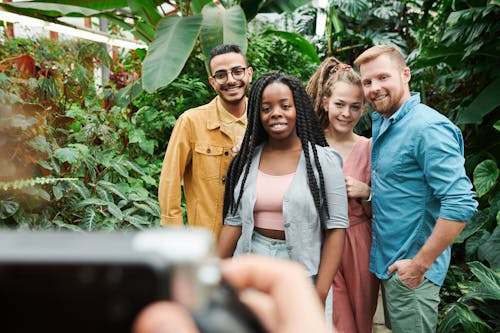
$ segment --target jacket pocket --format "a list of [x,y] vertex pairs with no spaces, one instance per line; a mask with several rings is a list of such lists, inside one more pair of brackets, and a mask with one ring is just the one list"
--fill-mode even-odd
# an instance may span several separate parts
[[221,178],[221,165],[223,153],[223,147],[217,146],[212,145],[204,143],[196,143],[195,146],[194,153],[192,161],[193,165],[192,169],[195,176],[196,177],[204,179],[212,179]]

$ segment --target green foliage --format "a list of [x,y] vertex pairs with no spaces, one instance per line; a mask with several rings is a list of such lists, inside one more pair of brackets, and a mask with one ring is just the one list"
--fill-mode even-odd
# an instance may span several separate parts
[[[475,279],[488,283],[471,261],[480,260],[494,270],[499,270],[498,252],[500,253],[499,237],[500,195],[498,162],[500,158],[499,112],[498,83],[498,40],[500,8],[496,2],[486,1],[439,1],[424,0],[386,1],[371,0],[367,1],[332,1],[327,11],[327,37],[317,43],[319,49],[327,49],[327,55],[333,55],[351,63],[360,52],[373,45],[391,43],[401,48],[412,71],[411,89],[420,93],[423,101],[443,113],[462,128],[466,145],[466,169],[471,178],[478,196],[479,210],[455,241],[452,254],[452,264],[463,266],[467,263],[472,264],[471,271],[464,271],[453,265],[441,292],[443,301],[441,305],[445,310],[441,317],[439,332],[485,332],[498,331],[499,319],[498,298],[470,299],[463,294],[477,295]],[[498,290],[498,281],[494,287]]]
[[[142,83],[145,90],[151,93],[168,85],[178,76],[189,57],[201,49],[194,46],[199,43],[203,51],[205,66],[208,70],[208,54],[213,46],[223,43],[231,43],[239,45],[244,52],[247,48],[246,32],[247,20],[253,19],[258,12],[276,12],[291,11],[311,1],[299,0],[288,1],[278,0],[242,1],[242,6],[238,5],[239,1],[224,1],[214,4],[210,1],[201,0],[186,2],[182,1],[166,2],[174,9],[165,14],[161,6],[165,1],[115,1],[104,4],[97,4],[92,0],[76,2],[72,0],[46,0],[41,2],[9,3],[0,5],[10,11],[51,21],[55,18],[66,16],[104,17],[123,29],[128,30],[136,37],[142,40],[150,46],[144,62]],[[125,15],[127,11],[119,10],[128,6],[131,10],[131,15]],[[111,8],[118,9],[120,13],[110,11]]]
[[473,177],[474,181],[474,185],[477,191],[478,197],[481,197],[490,191],[495,185],[497,183],[500,172],[495,161],[491,160],[485,160],[475,167]]
[[[216,46],[223,44],[234,44],[239,45],[243,53],[247,52],[246,19],[245,14],[240,6],[233,6],[227,9],[213,4],[210,4],[203,7],[202,13],[203,17],[200,34],[201,45],[205,59],[210,59],[210,51]],[[210,69],[208,66],[208,62],[205,62],[207,69],[207,73],[210,73]]]
[[[199,15],[185,17],[169,16],[161,20],[157,29],[158,38],[151,44],[143,65],[143,85],[147,92],[152,92],[160,87],[166,86],[175,79],[183,67],[196,42],[201,27],[202,17]],[[164,69],[159,72],[158,68]],[[172,51],[175,46],[176,51]]]
[[274,35],[281,38],[285,40],[299,52],[300,52],[305,60],[310,63],[314,63],[319,66],[320,60],[313,46],[305,39],[298,34],[293,32],[270,30],[268,30],[263,33],[263,37],[271,35]]
[[[159,174],[164,146],[160,147],[158,143],[166,127],[172,127],[174,121],[162,121],[168,118],[168,113],[161,113],[152,106],[134,111],[111,106],[107,111],[103,109],[103,96],[94,91],[93,76],[94,57],[100,54],[92,45],[77,43],[75,50],[71,44],[51,42],[38,46],[36,41],[15,41],[0,50],[26,54],[43,70],[39,78],[25,77],[8,66],[0,82],[12,81],[17,84],[4,84],[0,96],[0,129],[2,133],[1,149],[6,153],[0,160],[0,224],[13,227],[34,229],[61,228],[74,230],[123,229],[135,229],[158,225],[160,215],[156,195]],[[74,50],[74,58],[60,50]],[[39,65],[50,61],[50,66]],[[85,98],[82,92],[88,92]]]
[[455,266],[450,267],[450,272],[454,272],[453,276],[461,278],[452,281],[447,276],[447,284],[455,288],[456,292],[460,295],[456,301],[447,305],[443,309],[443,315],[437,333],[453,332],[496,332],[500,327],[500,272],[491,269],[476,261],[472,261],[467,264],[470,271],[466,272]]
[[[303,53],[293,45],[273,34],[261,34],[257,32],[255,35],[250,35],[249,42],[249,49],[247,53],[247,57],[250,64],[254,70],[254,79],[267,72],[274,71],[280,71],[288,75],[295,76],[305,84],[316,70],[317,64],[304,58]],[[281,56],[286,53],[286,57]]]
[[[208,49],[222,41],[234,41],[244,46],[248,37],[247,57],[254,70],[254,79],[265,72],[277,70],[297,77],[305,84],[316,69],[318,58],[333,55],[350,63],[366,48],[379,43],[393,43],[401,48],[412,70],[411,89],[421,93],[422,100],[444,114],[461,127],[465,138],[466,170],[472,179],[478,196],[479,210],[456,240],[452,251],[452,264],[441,292],[442,297],[439,332],[499,332],[498,271],[500,267],[500,196],[499,186],[500,134],[498,48],[498,1],[364,0],[330,1],[327,10],[327,32],[324,38],[314,36],[316,9],[309,5],[310,1],[222,1],[217,6],[206,0],[169,2],[177,6],[172,13],[159,13],[155,1],[42,0],[37,3],[4,3],[0,6],[16,12],[52,19],[67,14],[79,16],[91,14],[109,19],[116,26],[127,29],[150,46],[149,51],[137,50],[122,54],[114,64],[103,48],[93,43],[69,43],[19,39],[3,43],[0,48],[0,151],[0,224],[18,228],[89,230],[140,229],[158,224],[160,214],[156,196],[161,165],[170,134],[178,116],[187,109],[206,103],[215,95],[207,81],[206,62]],[[102,92],[95,91],[93,77],[95,62],[106,65],[116,76]],[[254,18],[258,12],[284,12],[276,23]],[[357,132],[367,133],[371,125],[368,112],[358,124]],[[117,14],[109,10],[130,6],[131,14]]]

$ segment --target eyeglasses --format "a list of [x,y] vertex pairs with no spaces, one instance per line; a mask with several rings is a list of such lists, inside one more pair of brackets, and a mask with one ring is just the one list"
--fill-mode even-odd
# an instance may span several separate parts
[[228,73],[231,73],[231,76],[236,80],[242,80],[245,76],[246,72],[246,68],[244,67],[235,67],[230,70],[231,71],[222,70],[218,71],[213,75],[212,76],[218,84],[225,84],[228,80]]

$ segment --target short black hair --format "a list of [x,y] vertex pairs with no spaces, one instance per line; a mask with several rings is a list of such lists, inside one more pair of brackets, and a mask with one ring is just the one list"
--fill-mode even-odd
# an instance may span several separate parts
[[223,44],[215,47],[210,51],[210,55],[209,66],[211,65],[211,62],[213,58],[219,55],[230,53],[236,53],[241,55],[244,59],[246,64],[248,65],[248,62],[245,55],[241,50],[241,49],[238,45],[232,44]]

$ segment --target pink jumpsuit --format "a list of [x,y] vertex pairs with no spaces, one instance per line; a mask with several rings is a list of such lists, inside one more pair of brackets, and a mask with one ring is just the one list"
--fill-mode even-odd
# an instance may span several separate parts
[[[377,304],[379,281],[368,269],[370,248],[372,235],[370,218],[364,213],[361,203],[354,199],[349,199],[348,208],[350,227],[346,230],[345,245],[341,265],[333,282],[333,322],[338,332],[351,333],[367,333],[372,332],[373,318]],[[361,136],[343,164],[344,175],[352,177],[370,185],[370,158],[371,140]]]

